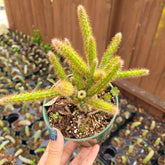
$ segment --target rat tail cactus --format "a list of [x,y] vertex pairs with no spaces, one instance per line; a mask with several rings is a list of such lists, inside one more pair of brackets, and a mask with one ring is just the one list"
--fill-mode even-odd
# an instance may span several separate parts
[[68,98],[72,102],[81,110],[87,112],[94,109],[107,112],[111,114],[120,113],[116,106],[97,97],[98,93],[102,91],[107,87],[109,83],[117,79],[121,78],[134,77],[146,75],[150,72],[146,69],[137,69],[125,71],[121,71],[123,60],[119,56],[115,56],[116,52],[119,47],[122,37],[122,33],[117,33],[112,40],[108,46],[103,56],[99,67],[97,55],[96,42],[92,32],[92,30],[88,16],[83,6],[79,5],[77,9],[78,13],[79,24],[80,26],[84,43],[84,47],[87,61],[87,64],[72,47],[68,39],[65,39],[64,41],[57,39],[52,39],[52,45],[54,48],[56,53],[62,56],[67,59],[70,65],[73,75],[71,78],[67,77],[67,76],[58,59],[50,50],[48,53],[48,57],[56,73],[59,80],[54,86],[53,88],[49,89],[34,91],[30,92],[26,92],[14,95],[10,95],[0,98],[0,104],[14,103],[27,102],[35,100],[42,100],[46,98],[54,98],[60,96],[64,96]]

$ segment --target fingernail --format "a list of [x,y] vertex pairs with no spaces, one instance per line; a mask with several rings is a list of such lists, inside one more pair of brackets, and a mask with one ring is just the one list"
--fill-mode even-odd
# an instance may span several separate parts
[[57,137],[57,133],[56,129],[52,128],[53,129],[49,129],[49,133],[50,139],[56,141]]

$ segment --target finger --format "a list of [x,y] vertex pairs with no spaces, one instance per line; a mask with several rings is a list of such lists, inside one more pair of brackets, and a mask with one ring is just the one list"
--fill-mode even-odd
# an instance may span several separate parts
[[80,165],[84,158],[87,157],[90,152],[92,148],[93,147],[85,147],[80,150],[80,151],[73,160],[74,161],[71,161],[70,165]]
[[48,145],[45,151],[39,161],[38,165],[45,165],[46,159],[47,161],[48,153]]
[[61,165],[66,165],[66,164],[68,160],[71,156],[77,145],[78,144],[72,141],[69,141],[66,145],[63,151],[62,157],[61,160]]
[[48,153],[47,156],[47,158],[44,165],[52,165],[57,164],[55,165],[60,165],[61,157],[63,152],[64,142],[63,136],[59,130],[57,129],[53,129],[49,130],[50,132],[50,138],[51,140],[49,141],[47,153]]
[[97,143],[96,145],[94,145],[90,151],[90,152],[87,157],[84,158],[82,164],[80,165],[92,165],[97,156],[97,155],[99,151],[100,147]]

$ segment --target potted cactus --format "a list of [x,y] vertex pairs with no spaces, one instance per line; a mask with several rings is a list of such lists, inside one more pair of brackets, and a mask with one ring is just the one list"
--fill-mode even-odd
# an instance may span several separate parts
[[[120,57],[115,55],[121,41],[122,33],[117,33],[105,52],[99,66],[99,63],[97,57],[96,45],[95,41],[87,14],[83,6],[79,5],[78,8],[78,16],[83,38],[85,51],[87,60],[87,64],[72,47],[70,42],[66,39],[63,41],[56,39],[52,39],[52,45],[56,53],[59,54],[68,60],[73,75],[72,77],[68,77],[57,58],[50,50],[48,54],[49,59],[52,64],[59,80],[51,89],[39,90],[30,92],[26,92],[14,95],[10,95],[0,98],[0,104],[29,102],[37,100],[50,99],[44,101],[43,115],[46,123],[49,128],[54,127],[58,127],[61,131],[67,140],[77,141],[82,144],[87,145],[95,143],[99,143],[109,136],[110,132],[111,126],[117,114],[119,114],[118,104],[117,100],[113,99],[110,101],[105,101],[103,95],[104,95],[109,83],[119,78],[134,77],[146,75],[150,72],[146,69],[137,69],[125,71],[121,71],[121,69],[123,62]],[[118,91],[115,87],[107,91],[108,94],[112,94],[113,98],[117,96]],[[87,143],[82,143],[87,140]]]

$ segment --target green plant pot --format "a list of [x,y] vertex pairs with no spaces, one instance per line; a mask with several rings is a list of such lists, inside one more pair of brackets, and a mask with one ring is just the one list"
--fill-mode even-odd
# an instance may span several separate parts
[[[97,134],[93,136],[85,138],[80,139],[76,139],[64,137],[65,140],[70,141],[75,141],[81,145],[84,146],[90,146],[95,144],[99,144],[105,141],[110,135],[111,131],[111,127],[114,122],[115,118],[116,118],[116,114],[115,114],[110,122],[105,129],[100,132]],[[47,114],[47,110],[44,106],[49,100],[44,100],[43,104],[43,117],[45,122],[47,126],[47,127],[51,129],[51,127],[49,123],[48,115]],[[116,105],[118,108],[118,97],[115,97],[116,101]],[[110,87],[114,87],[110,84],[109,83]]]

